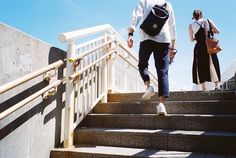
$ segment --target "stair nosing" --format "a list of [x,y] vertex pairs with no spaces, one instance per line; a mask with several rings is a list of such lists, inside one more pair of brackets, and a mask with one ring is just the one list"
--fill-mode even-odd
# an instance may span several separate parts
[[[226,155],[213,154],[197,152],[179,151],[172,151],[153,149],[136,148],[126,147],[107,146],[95,145],[97,146],[89,145],[78,145],[80,146],[75,146],[75,148],[54,149],[51,151],[58,152],[69,152],[81,154],[93,154],[115,156],[124,156],[124,157],[128,156],[145,157],[148,155],[148,157],[158,157],[162,156],[167,157],[165,156],[171,157],[175,156],[182,157],[188,157],[193,155],[198,156],[215,156],[219,158],[222,158],[226,156]],[[230,157],[234,157],[230,155],[227,155],[227,157],[232,158]]]
[[[233,114],[228,115],[218,114],[168,114],[163,118],[167,117],[216,117],[220,118],[223,117],[223,118],[227,117],[232,118],[236,117],[236,115],[231,115]],[[124,116],[128,117],[126,116],[132,117],[137,116],[135,117],[140,116],[156,116],[162,118],[164,117],[163,116],[159,116],[156,114],[149,114],[141,113],[143,114],[132,113],[134,114],[130,113],[129,114],[123,113],[125,114],[121,113],[117,114],[118,113],[111,114],[113,113],[91,113],[93,114],[88,114],[88,116],[102,116],[106,117],[111,116],[116,116],[116,117],[120,116]]]
[[167,135],[181,135],[198,136],[203,136],[201,135],[208,136],[225,136],[236,137],[236,132],[232,132],[214,131],[196,131],[190,130],[192,131],[182,130],[176,130],[158,129],[139,129],[121,128],[88,128],[82,127],[84,128],[77,128],[76,131],[81,132],[97,132],[95,133],[104,132],[122,133],[129,133],[142,134],[146,134],[161,133]]

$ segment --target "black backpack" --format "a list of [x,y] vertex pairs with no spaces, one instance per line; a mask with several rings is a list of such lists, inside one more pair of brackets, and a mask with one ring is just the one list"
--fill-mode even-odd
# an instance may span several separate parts
[[166,8],[167,4],[166,2],[163,6],[156,5],[152,7],[151,11],[150,12],[146,18],[140,26],[141,29],[146,33],[151,36],[153,36],[158,35],[166,22],[169,17],[169,14]]

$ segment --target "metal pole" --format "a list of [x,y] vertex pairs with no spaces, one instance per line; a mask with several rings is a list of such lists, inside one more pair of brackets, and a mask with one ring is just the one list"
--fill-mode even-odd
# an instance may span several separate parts
[[[64,142],[64,146],[65,148],[69,148],[73,146],[74,130],[73,123],[74,125],[74,106],[75,88],[73,82],[73,80],[67,80],[66,83],[66,95],[65,114],[65,125]],[[75,51],[73,42],[72,41],[68,43],[67,48],[67,59],[69,59],[75,56]],[[68,77],[72,75],[74,71],[74,65],[67,61],[66,76]]]
[[[102,86],[102,93],[103,93],[107,94],[102,98],[102,103],[107,103],[107,95],[108,91],[107,93],[108,87],[108,63],[106,59],[106,57],[104,61],[103,59],[102,70],[102,84],[101,82]],[[108,53],[109,51],[109,49],[107,45],[103,50],[103,53],[104,55]],[[108,36],[106,32],[104,32],[104,36],[106,37],[105,40],[106,43],[108,40]]]
[[109,89],[108,93],[111,94],[113,91],[115,87],[114,84],[115,75],[114,72],[114,62],[112,58],[111,58],[108,64],[109,64],[108,70],[109,68],[108,72],[109,82],[108,89]]

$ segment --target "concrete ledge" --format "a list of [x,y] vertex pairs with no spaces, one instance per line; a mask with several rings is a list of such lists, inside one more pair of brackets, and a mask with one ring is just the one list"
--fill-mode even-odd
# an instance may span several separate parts
[[132,148],[115,147],[99,146],[80,146],[82,147],[77,147],[73,149],[55,149],[51,151],[51,157],[49,158],[76,158],[80,157],[87,158],[126,158],[130,157],[135,158],[163,158],[167,157],[170,158],[187,158],[191,157],[202,158],[202,157],[207,158],[224,158],[227,156],[227,158],[232,158],[235,156],[226,155],[217,155],[198,153],[187,152],[173,151],[167,151],[152,149]]

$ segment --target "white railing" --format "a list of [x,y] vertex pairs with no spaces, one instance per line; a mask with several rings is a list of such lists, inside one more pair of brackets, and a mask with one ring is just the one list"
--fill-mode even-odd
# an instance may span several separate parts
[[[66,88],[65,123],[65,128],[64,147],[71,147],[73,144],[73,135],[74,129],[99,101],[107,102],[107,94],[114,92],[137,92],[144,91],[144,85],[139,75],[138,68],[138,58],[132,50],[126,46],[126,43],[110,25],[99,26],[65,33],[59,35],[59,41],[67,43],[67,76],[69,79],[66,84]],[[80,44],[75,44],[87,37],[93,36],[93,40]],[[151,73],[151,79],[157,88],[157,79]]]
[[[24,83],[32,80],[43,74],[44,80],[50,81],[48,85],[49,86],[44,87],[16,104],[0,113],[0,120],[3,119],[28,103],[41,96],[44,100],[55,94],[59,85],[66,83],[66,94],[65,117],[64,146],[69,147],[73,146],[73,133],[75,128],[94,107],[98,102],[107,102],[107,93],[128,92],[137,92],[144,91],[144,85],[139,75],[138,68],[138,58],[132,50],[126,46],[126,43],[110,25],[103,25],[101,26],[65,33],[59,35],[59,41],[67,43],[66,75],[60,79],[53,81],[49,79],[56,75],[57,69],[63,65],[64,61],[60,60],[41,69],[24,76],[0,87],[0,94],[4,93]],[[157,80],[151,72],[150,74],[153,85],[157,88]],[[91,36],[92,36],[92,40],[88,40],[85,42],[79,42],[81,41]]]

